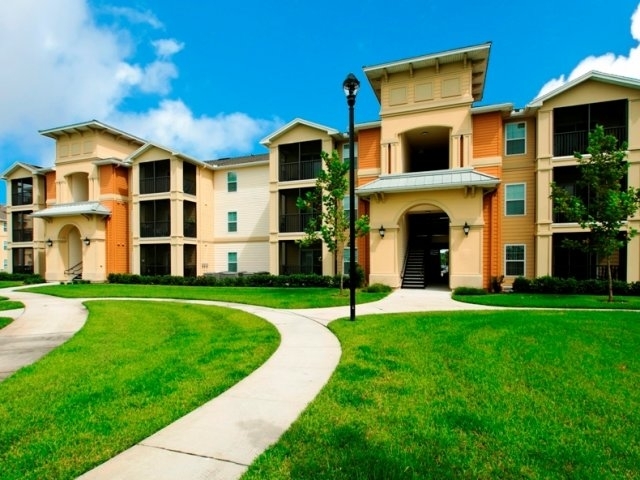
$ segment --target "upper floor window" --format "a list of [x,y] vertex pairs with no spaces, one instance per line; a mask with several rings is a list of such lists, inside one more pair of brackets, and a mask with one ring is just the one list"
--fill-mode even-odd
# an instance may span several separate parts
[[140,203],[140,237],[166,237],[170,235],[170,225],[171,221],[170,210],[170,200],[166,200],[144,201]]
[[227,191],[230,192],[236,192],[237,190],[237,174],[234,172],[228,172],[227,175]]
[[525,196],[526,188],[524,183],[519,183],[517,184],[507,184],[505,187],[505,211],[506,215],[525,215]]
[[[349,144],[348,142],[343,145],[343,152],[342,157],[344,162],[350,161],[350,151]],[[358,142],[354,142],[354,168],[358,168]]]
[[505,274],[508,276],[525,276],[525,245],[505,245]]
[[12,212],[12,242],[29,242],[33,240],[33,220],[31,216],[30,217],[31,211],[27,211],[23,212]]
[[183,165],[183,190],[185,194],[196,195],[196,166],[190,163],[185,162]]
[[228,213],[228,232],[237,232],[237,212],[233,211],[229,212]]
[[170,159],[157,161],[140,163],[139,169],[140,185],[140,193],[143,194],[169,192],[170,188]]
[[185,237],[196,238],[197,236],[197,207],[195,202],[184,201],[183,206],[183,233]]
[[506,155],[520,155],[526,153],[526,122],[518,122],[516,123],[509,123],[505,125],[505,147]]
[[13,206],[24,205],[29,205],[33,203],[33,178],[22,178],[20,179],[16,179],[11,181],[11,201]]

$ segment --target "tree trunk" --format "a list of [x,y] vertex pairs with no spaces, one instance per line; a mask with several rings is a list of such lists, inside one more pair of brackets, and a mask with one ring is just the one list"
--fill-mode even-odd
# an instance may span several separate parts
[[608,298],[608,302],[611,303],[613,302],[613,292],[612,277],[611,266],[610,257],[607,257],[607,264],[608,280],[609,294]]
[[339,241],[336,246],[336,260],[338,272],[340,276],[340,295],[343,295],[344,289],[344,247]]

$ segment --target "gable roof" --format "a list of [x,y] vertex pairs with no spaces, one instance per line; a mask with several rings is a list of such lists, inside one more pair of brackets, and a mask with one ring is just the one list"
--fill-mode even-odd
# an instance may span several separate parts
[[410,58],[376,65],[362,67],[379,102],[381,98],[381,81],[390,74],[431,67],[438,67],[447,63],[470,62],[472,69],[472,94],[475,101],[479,101],[483,98],[484,87],[489,57],[491,42],[487,43]]
[[43,130],[39,130],[40,134],[57,140],[60,136],[69,135],[76,133],[83,133],[89,131],[106,131],[116,136],[124,138],[133,143],[137,143],[141,145],[147,142],[140,138],[106,124],[94,119],[89,121]]
[[3,172],[0,174],[0,178],[6,179],[8,177],[17,169],[22,168],[28,171],[34,175],[42,175],[47,172],[51,170],[51,168],[45,168],[30,164],[17,161],[19,162],[15,162]]
[[302,125],[326,132],[327,136],[337,136],[341,135],[339,131],[333,128],[305,120],[300,118],[296,118],[279,129],[270,135],[261,140],[260,143],[268,147],[276,138],[293,129],[298,126]]
[[559,87],[543,95],[537,97],[530,102],[526,107],[531,108],[541,107],[543,103],[550,99],[563,93],[588,80],[592,80],[619,86],[627,87],[636,89],[640,89],[640,79],[638,79],[610,74],[593,70],[583,75],[565,83]]
[[215,168],[222,167],[231,167],[255,165],[263,163],[268,163],[269,159],[269,154],[255,154],[251,155],[236,157],[223,158],[214,160],[208,160],[204,162]]

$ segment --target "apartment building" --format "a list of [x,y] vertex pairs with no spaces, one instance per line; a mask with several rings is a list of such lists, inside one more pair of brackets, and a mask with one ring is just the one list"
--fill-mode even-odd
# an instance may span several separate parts
[[[492,277],[504,277],[507,284],[519,276],[551,275],[580,278],[602,278],[604,259],[563,248],[562,239],[586,237],[582,228],[554,215],[549,194],[552,180],[574,191],[577,173],[574,151],[585,152],[588,133],[597,123],[628,145],[629,174],[625,184],[640,186],[640,81],[591,71],[517,110],[511,103],[481,106],[491,45],[484,44],[366,67],[362,70],[380,105],[380,120],[356,125],[357,209],[370,217],[371,233],[346,250],[345,261],[353,254],[366,271],[369,283],[380,282],[396,287],[421,288],[432,285],[489,287]],[[67,280],[76,276],[102,282],[109,273],[199,275],[216,272],[249,272],[333,274],[341,269],[322,243],[304,247],[297,243],[313,211],[303,212],[296,208],[296,199],[314,187],[316,175],[322,167],[321,152],[336,150],[349,161],[346,133],[303,119],[295,119],[262,140],[267,154],[204,162],[95,121],[41,131],[56,142],[56,159],[51,169],[17,162],[2,174],[8,185],[9,264],[12,271],[34,271],[49,280]],[[636,237],[613,258],[617,279],[640,281],[640,238]],[[640,229],[640,215],[629,220],[628,227]]]

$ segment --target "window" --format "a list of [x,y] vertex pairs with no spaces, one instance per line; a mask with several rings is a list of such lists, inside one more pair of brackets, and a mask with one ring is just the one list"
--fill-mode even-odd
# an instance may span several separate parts
[[33,239],[33,221],[31,215],[32,211],[26,211],[22,212],[16,212],[12,213],[12,242],[31,242]]
[[144,244],[140,246],[140,271],[141,275],[147,275],[154,276],[171,274],[171,244],[154,244],[146,245]]
[[34,272],[33,263],[33,248],[13,248],[12,251],[12,273],[27,273],[31,274]]
[[185,194],[196,195],[196,188],[197,184],[196,179],[196,166],[190,163],[184,162],[183,165],[183,190]]
[[524,276],[525,272],[525,245],[505,245],[505,274],[508,276]]
[[526,122],[519,122],[517,123],[509,123],[505,125],[505,133],[506,155],[520,155],[526,153]]
[[230,192],[236,192],[237,190],[237,174],[234,172],[228,172],[227,175],[227,191]]
[[230,272],[237,272],[238,270],[238,265],[237,252],[228,252],[228,265],[227,270]]
[[183,204],[183,234],[185,237],[196,238],[197,236],[197,207],[195,202],[190,202],[185,200]]
[[[344,256],[343,260],[344,268],[344,274],[349,276],[350,272],[350,266],[351,250],[348,246],[344,250]],[[358,259],[358,251],[356,248],[355,253],[355,261],[357,265]]]
[[[349,221],[350,215],[350,197],[346,195],[343,199],[344,218],[348,221]],[[355,217],[357,220],[358,216],[358,199],[356,198],[354,203],[355,209]]]
[[228,212],[228,232],[237,232],[237,212],[233,211],[235,212]]
[[519,184],[507,184],[505,187],[505,211],[506,215],[525,215],[525,194],[526,190],[524,182]]
[[140,237],[166,237],[170,235],[171,214],[170,213],[170,201],[168,200],[162,200],[144,201],[140,202]]
[[[349,144],[348,142],[343,145],[343,153],[342,157],[345,162],[349,161],[350,157]],[[354,142],[354,165],[356,169],[358,166],[358,142]]]
[[33,178],[22,178],[22,179],[11,180],[11,201],[13,206],[22,205],[28,205],[33,203]]
[[7,247],[8,243],[9,242],[5,241],[3,243],[3,249],[6,250],[7,250]]
[[169,192],[170,188],[170,160],[164,160],[141,163],[139,167],[139,184],[140,194],[149,194],[154,193]]

